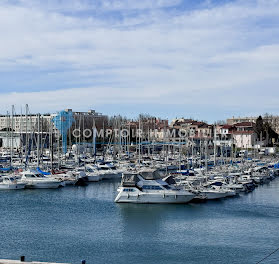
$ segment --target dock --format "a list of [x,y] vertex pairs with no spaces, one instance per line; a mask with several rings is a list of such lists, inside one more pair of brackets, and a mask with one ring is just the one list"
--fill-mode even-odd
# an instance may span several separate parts
[[46,262],[30,261],[13,260],[6,259],[0,259],[0,264],[72,264],[70,263],[58,263]]

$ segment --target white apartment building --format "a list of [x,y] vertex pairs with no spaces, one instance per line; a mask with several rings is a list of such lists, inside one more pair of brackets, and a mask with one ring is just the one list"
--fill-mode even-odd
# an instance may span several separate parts
[[235,131],[233,135],[234,143],[237,148],[248,148],[246,149],[252,148],[254,147],[256,140],[256,134],[252,131]]
[[[24,137],[26,133],[29,134],[38,131],[38,119],[40,126],[39,131],[44,133],[48,133],[52,130],[55,134],[58,132],[52,120],[58,113],[52,114],[44,114],[40,115],[36,114],[20,115],[0,115],[0,147],[6,147],[11,145],[11,140],[13,140],[13,145],[18,148],[20,144],[20,136]],[[65,112],[72,112],[76,123],[78,126],[81,125],[90,125],[87,120],[91,121],[94,120],[99,126],[103,125],[104,120],[108,118],[107,117],[93,110],[90,110],[86,112],[73,112],[72,109],[66,109]],[[14,132],[8,132],[12,130]]]
[[[26,133],[30,133],[37,129],[38,123],[38,115],[37,115],[31,114],[33,115],[28,115],[27,117],[23,115],[16,115],[12,117],[13,116],[1,115],[0,118],[0,131],[5,131],[10,129],[14,129],[12,130],[17,133],[23,132],[22,133],[28,132]],[[45,115],[40,115],[40,123],[43,124],[48,124],[48,125],[52,123],[51,120],[55,114],[47,114]]]

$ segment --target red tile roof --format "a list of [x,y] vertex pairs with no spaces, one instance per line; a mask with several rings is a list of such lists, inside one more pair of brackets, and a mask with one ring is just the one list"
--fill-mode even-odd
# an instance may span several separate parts
[[252,127],[256,124],[252,122],[241,122],[236,124],[233,126],[240,127]]
[[231,125],[225,124],[227,125],[224,125],[220,128],[223,129],[229,129],[234,127]]

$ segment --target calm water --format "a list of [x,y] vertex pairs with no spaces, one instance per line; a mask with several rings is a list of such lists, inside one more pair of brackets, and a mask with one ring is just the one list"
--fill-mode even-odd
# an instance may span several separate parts
[[[28,260],[49,261],[79,263],[82,259],[86,259],[88,263],[232,263],[255,263],[279,246],[279,178],[267,185],[260,187],[250,194],[237,198],[199,204],[177,205],[147,205],[115,204],[113,201],[118,183],[105,181],[91,184],[86,187],[69,187],[56,190],[26,190],[13,192],[0,191],[0,258],[7,258],[18,259],[20,255],[25,255]],[[278,252],[263,263],[279,263],[279,252]]]

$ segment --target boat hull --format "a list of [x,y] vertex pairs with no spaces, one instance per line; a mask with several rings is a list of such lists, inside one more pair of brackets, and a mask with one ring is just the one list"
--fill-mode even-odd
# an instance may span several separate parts
[[187,203],[191,201],[195,196],[194,194],[192,195],[184,194],[186,195],[180,194],[176,195],[172,194],[165,194],[167,195],[159,194],[150,194],[152,193],[135,195],[133,194],[119,193],[115,200],[116,203],[135,203],[144,204],[151,203],[155,204],[156,203],[160,204]]
[[119,173],[101,173],[100,176],[102,179],[116,179],[121,178],[121,174]]
[[99,175],[87,175],[87,178],[88,182],[97,182],[101,180],[103,178]]
[[204,191],[206,192],[201,192],[201,196],[202,195],[206,198],[204,199],[211,200],[224,198],[228,196],[227,193],[219,192],[221,193],[215,192],[208,192]]
[[13,190],[24,189],[26,185],[25,183],[18,183],[16,184],[0,184],[0,190]]
[[33,183],[28,183],[26,184],[26,188],[31,189],[56,189],[60,187],[61,185],[61,183],[59,182],[50,182],[46,183],[40,182],[31,182]]

